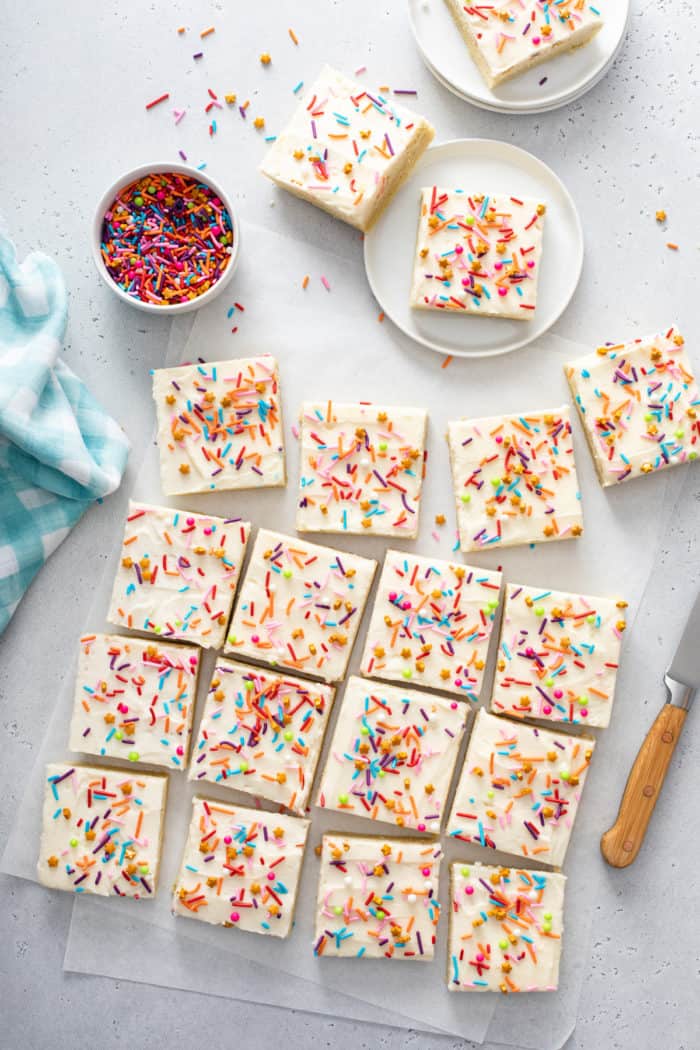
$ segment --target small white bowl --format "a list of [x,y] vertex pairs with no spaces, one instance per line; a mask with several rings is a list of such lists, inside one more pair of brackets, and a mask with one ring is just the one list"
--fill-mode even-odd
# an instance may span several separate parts
[[[154,163],[139,166],[124,174],[105,192],[96,208],[92,229],[92,252],[96,267],[101,277],[118,298],[140,310],[161,315],[174,315],[193,311],[209,303],[222,292],[233,276],[240,257],[240,226],[229,196],[218,182],[207,174],[189,166],[175,163]],[[150,174],[158,174],[168,172],[186,175],[201,182],[213,190],[221,200],[230,218],[233,238],[233,244],[230,260],[221,277],[206,291],[194,299],[181,303],[159,304],[143,301],[126,293],[112,278],[104,263],[101,252],[102,230],[104,215],[120,191],[130,184]]]

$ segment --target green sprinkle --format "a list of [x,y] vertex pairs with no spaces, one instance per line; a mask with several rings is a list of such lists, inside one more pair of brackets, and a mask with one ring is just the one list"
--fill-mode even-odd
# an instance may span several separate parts
[[128,755],[129,761],[134,762],[139,761],[140,756],[137,751],[130,751]]

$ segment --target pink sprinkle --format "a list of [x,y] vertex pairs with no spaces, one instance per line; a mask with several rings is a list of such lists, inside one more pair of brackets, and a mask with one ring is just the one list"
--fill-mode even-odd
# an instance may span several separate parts
[[330,285],[326,277],[325,276],[321,276],[321,282],[326,290],[329,291],[331,290]]
[[176,109],[172,111],[175,118],[175,125],[179,124],[186,114],[186,110],[178,110]]
[[362,66],[355,70],[355,71],[354,75],[357,76],[365,72],[366,72],[366,66]]

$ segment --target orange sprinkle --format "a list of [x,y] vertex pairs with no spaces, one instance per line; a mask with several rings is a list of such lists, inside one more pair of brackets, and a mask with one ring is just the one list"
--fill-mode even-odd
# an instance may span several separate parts
[[306,289],[308,285],[310,280],[310,276],[308,274],[303,278],[302,285],[302,289]]
[[667,242],[666,246],[671,250],[676,251],[677,251],[679,247],[677,243],[671,242]]
[[200,38],[204,38],[211,34],[215,32],[215,26],[211,26],[206,29],[200,32]]
[[293,29],[289,27],[288,32],[290,37],[293,43],[297,46],[299,45],[299,41]]
[[449,366],[453,359],[453,355],[450,354],[445,357],[441,365],[441,368],[444,369]]

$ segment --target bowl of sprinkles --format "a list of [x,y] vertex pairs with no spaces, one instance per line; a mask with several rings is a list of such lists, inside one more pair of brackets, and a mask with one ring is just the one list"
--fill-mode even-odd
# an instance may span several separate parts
[[190,311],[206,304],[222,291],[233,275],[239,258],[240,231],[230,200],[220,185],[208,175],[179,164],[152,164],[142,166],[127,173],[109,188],[98,205],[93,224],[93,254],[98,271],[109,287],[123,300],[145,311],[170,314]]

